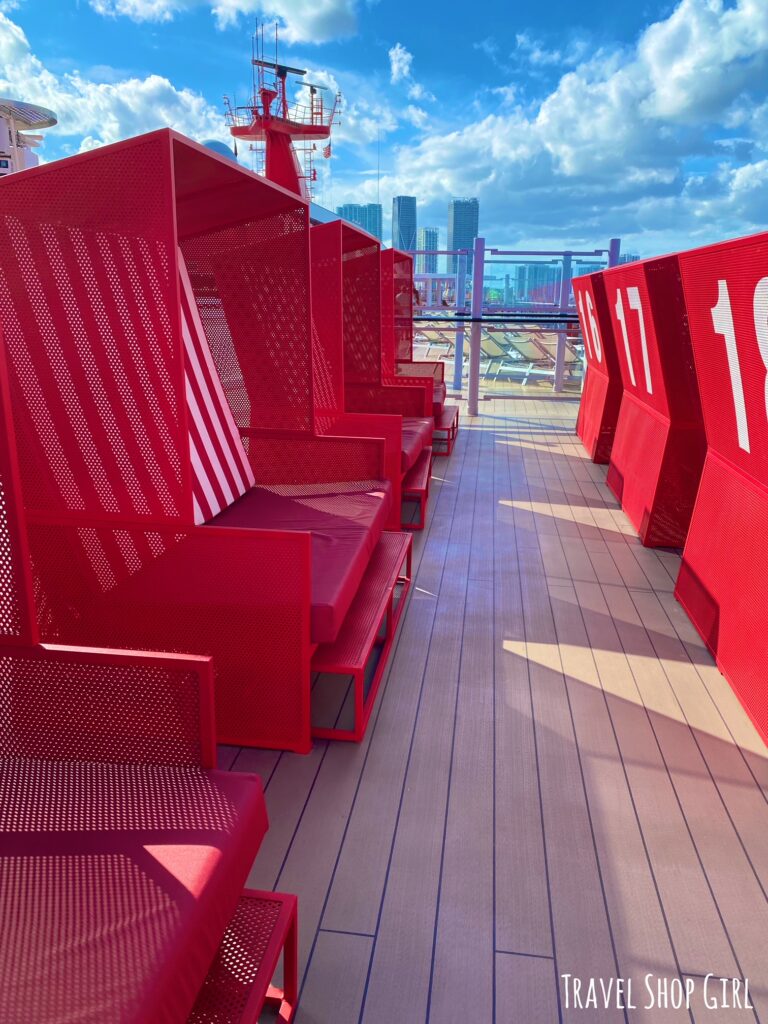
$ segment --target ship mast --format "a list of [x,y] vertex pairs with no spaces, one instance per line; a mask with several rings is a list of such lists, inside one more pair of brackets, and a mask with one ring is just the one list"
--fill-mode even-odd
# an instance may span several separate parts
[[277,28],[275,38],[275,60],[265,60],[263,28],[260,38],[257,30],[252,60],[253,73],[253,89],[250,102],[244,106],[232,106],[225,97],[226,121],[234,140],[247,140],[259,158],[259,171],[272,181],[307,199],[312,198],[312,187],[317,178],[314,160],[318,142],[328,141],[321,152],[326,160],[331,154],[331,128],[339,122],[341,95],[336,92],[332,104],[326,105],[323,97],[326,87],[303,81],[302,85],[308,90],[308,102],[290,104],[288,96],[288,77],[303,80],[308,71],[277,62]]

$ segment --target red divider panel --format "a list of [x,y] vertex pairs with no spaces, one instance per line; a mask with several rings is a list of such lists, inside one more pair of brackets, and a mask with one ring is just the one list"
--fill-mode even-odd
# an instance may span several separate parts
[[608,463],[613,442],[622,394],[622,384],[603,278],[604,271],[573,279],[574,295],[584,341],[587,368],[577,421],[576,430],[594,463]]
[[680,546],[684,544],[700,479],[706,447],[705,436],[677,256],[668,256],[625,265],[605,272],[603,278],[624,389],[606,481],[647,546]]
[[765,616],[768,605],[768,547],[765,542],[768,520],[768,233],[687,252],[679,257],[707,439],[707,455],[675,593],[762,734],[768,743],[768,633]]

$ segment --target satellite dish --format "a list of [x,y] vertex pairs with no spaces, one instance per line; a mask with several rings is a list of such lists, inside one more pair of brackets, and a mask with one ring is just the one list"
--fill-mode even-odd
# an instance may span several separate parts
[[237,158],[231,149],[221,141],[212,139],[202,141],[202,145],[218,155],[225,157],[237,163]]
[[0,117],[5,117],[13,121],[18,130],[40,130],[58,124],[56,115],[50,110],[44,107],[22,101],[6,98],[0,98]]

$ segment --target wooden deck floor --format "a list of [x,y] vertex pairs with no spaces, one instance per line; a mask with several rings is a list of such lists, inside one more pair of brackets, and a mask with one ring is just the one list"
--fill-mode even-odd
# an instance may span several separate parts
[[[222,748],[223,764],[263,775],[272,824],[252,873],[251,884],[299,893],[303,987],[299,1024],[431,1024],[691,1021],[701,1024],[768,1019],[768,752],[672,596],[678,554],[643,549],[604,483],[604,470],[589,463],[573,433],[577,404],[573,398],[555,400],[544,387],[527,389],[518,399],[485,401],[476,421],[464,420],[453,458],[437,460],[428,529],[416,538],[417,579],[366,741],[361,746],[319,742],[308,757]],[[563,973],[584,979],[632,978],[635,1009],[566,1009]],[[755,1011],[703,1008],[703,976],[748,977]],[[696,987],[691,1010],[647,1008],[647,974],[656,979],[690,978]]]

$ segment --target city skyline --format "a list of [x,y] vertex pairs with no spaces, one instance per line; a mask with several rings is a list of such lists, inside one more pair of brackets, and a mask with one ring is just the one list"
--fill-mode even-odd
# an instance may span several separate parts
[[[420,227],[418,223],[420,201],[418,196],[392,196],[392,217],[389,244],[394,248],[410,252],[422,249],[441,249],[440,237],[441,233],[446,239],[445,249],[472,249],[479,230],[479,215],[480,205],[477,197],[453,197],[448,201],[444,226],[434,223]],[[337,215],[359,226],[373,234],[384,243],[382,220],[384,203],[360,203],[347,201],[334,207]],[[434,244],[423,244],[420,237],[425,230],[436,233]],[[440,259],[447,264],[448,272],[455,273],[455,257],[445,257]],[[375,211],[379,228],[378,233],[368,226],[372,215],[369,211]],[[406,220],[402,220],[399,214],[400,208],[404,211]],[[471,254],[468,258],[468,272],[471,271]],[[436,273],[441,272],[437,266],[434,271],[422,271]]]

